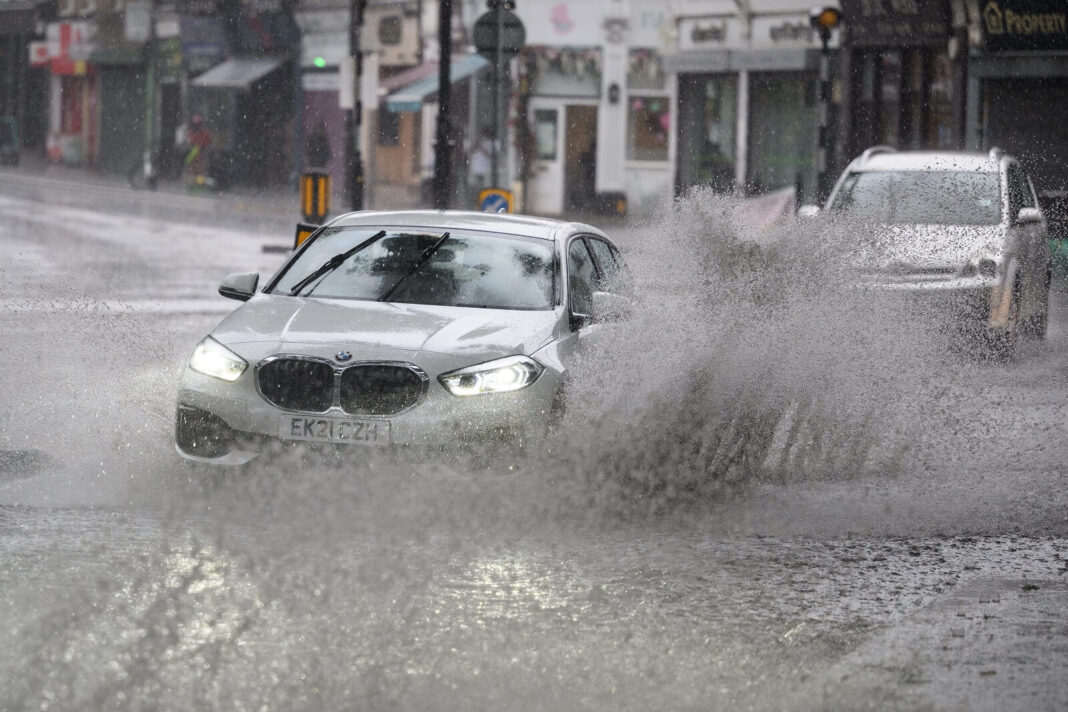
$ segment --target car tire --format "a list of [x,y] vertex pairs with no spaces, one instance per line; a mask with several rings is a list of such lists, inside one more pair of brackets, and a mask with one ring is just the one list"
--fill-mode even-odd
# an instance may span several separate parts
[[1023,330],[1020,317],[1021,286],[1018,278],[1014,281],[1006,326],[1002,330],[988,332],[986,342],[986,358],[998,361],[1010,361],[1015,357],[1020,339],[1020,335]]

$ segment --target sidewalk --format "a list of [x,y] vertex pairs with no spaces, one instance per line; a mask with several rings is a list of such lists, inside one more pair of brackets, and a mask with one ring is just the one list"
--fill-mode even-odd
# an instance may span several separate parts
[[[139,214],[149,211],[165,219],[197,219],[224,224],[278,229],[281,224],[288,229],[301,219],[297,187],[279,186],[263,189],[239,186],[224,191],[190,192],[181,181],[160,179],[155,190],[133,188],[125,176],[84,168],[51,163],[41,157],[23,154],[19,166],[0,166],[0,191],[49,203],[100,208],[96,198],[107,196],[107,208]],[[399,195],[395,186],[383,185],[368,187],[368,205],[381,210],[422,208],[408,196]],[[586,223],[607,229],[624,226],[631,222],[626,216],[577,213],[546,217]],[[347,202],[334,189],[332,217],[348,210]]]

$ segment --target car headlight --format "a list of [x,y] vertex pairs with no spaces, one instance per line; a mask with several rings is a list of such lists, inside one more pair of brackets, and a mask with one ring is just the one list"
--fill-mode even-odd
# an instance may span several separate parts
[[246,361],[214,339],[209,336],[204,338],[197,346],[189,362],[190,368],[200,373],[231,382],[235,381],[246,369],[248,365]]
[[983,251],[969,259],[961,272],[961,276],[966,277],[971,277],[980,276],[991,279],[999,275],[1001,271],[1001,262],[1000,255],[992,251]]
[[458,396],[469,396],[517,391],[535,382],[545,368],[527,356],[512,356],[456,370],[439,376],[439,382],[452,394]]

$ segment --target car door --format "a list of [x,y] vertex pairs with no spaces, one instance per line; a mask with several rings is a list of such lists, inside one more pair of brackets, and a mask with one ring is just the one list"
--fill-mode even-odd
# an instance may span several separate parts
[[1037,304],[1040,285],[1044,283],[1044,273],[1040,278],[1038,264],[1042,251],[1037,244],[1044,229],[1044,224],[1034,222],[1020,223],[1017,219],[1020,210],[1025,207],[1037,207],[1037,201],[1029,185],[1018,164],[1011,163],[1008,170],[1009,206],[1010,229],[1013,233],[1020,271],[1018,275],[1022,292],[1021,308],[1028,312],[1030,305]]

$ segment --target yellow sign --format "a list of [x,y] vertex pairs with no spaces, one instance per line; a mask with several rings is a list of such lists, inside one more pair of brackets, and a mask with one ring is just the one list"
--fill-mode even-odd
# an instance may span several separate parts
[[299,248],[320,226],[304,223],[297,223],[294,244],[294,250]]
[[319,172],[309,172],[301,175],[300,182],[301,210],[303,218],[306,222],[321,224],[329,212],[329,206],[331,187],[330,174]]

